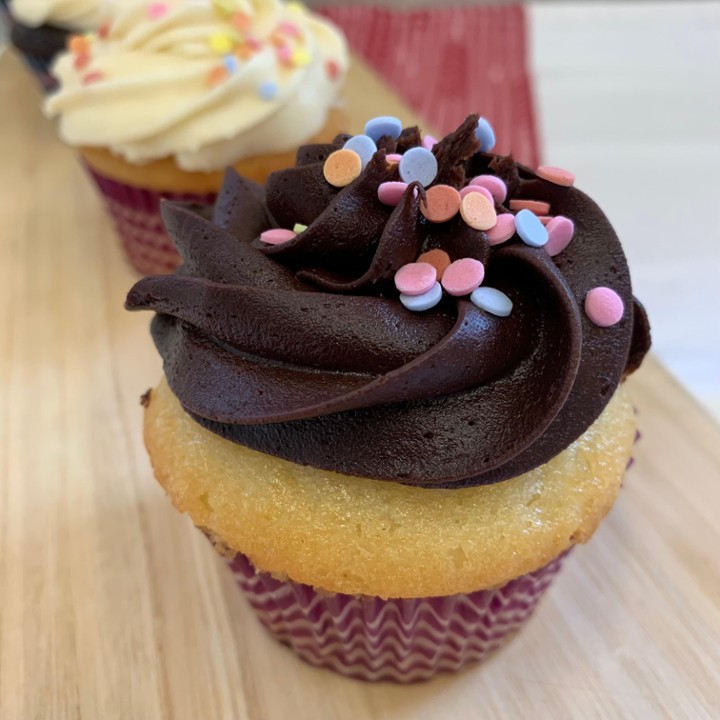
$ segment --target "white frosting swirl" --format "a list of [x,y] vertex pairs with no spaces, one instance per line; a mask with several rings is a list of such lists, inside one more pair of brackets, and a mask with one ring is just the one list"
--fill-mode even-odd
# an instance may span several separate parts
[[30,27],[37,27],[47,24],[70,30],[84,31],[96,29],[109,14],[115,3],[111,0],[10,0],[9,6],[12,16],[19,22]]
[[[331,24],[297,6],[271,0],[168,0],[162,3],[134,0],[118,11],[107,38],[91,40],[88,63],[79,68],[73,53],[62,54],[53,69],[61,88],[45,102],[48,115],[60,117],[60,136],[71,145],[106,147],[135,165],[172,155],[180,168],[190,171],[214,171],[247,157],[291,150],[321,131],[347,68],[347,49],[343,36]],[[260,91],[269,83],[276,90],[271,100]],[[229,40],[234,48],[227,54],[220,45]],[[238,18],[244,18],[250,27],[238,29]],[[229,73],[222,71],[226,61],[235,65]],[[151,17],[158,6],[165,6],[160,16]],[[243,50],[248,41],[256,47],[256,51]]]

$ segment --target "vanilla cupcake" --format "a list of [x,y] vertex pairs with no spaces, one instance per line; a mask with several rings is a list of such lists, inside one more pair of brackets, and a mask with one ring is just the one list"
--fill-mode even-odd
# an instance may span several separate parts
[[145,441],[156,476],[177,509],[188,515],[226,558],[262,624],[309,662],[366,680],[418,681],[482,659],[503,645],[527,621],[572,546],[588,541],[617,498],[636,434],[635,414],[622,380],[639,366],[649,346],[649,327],[642,306],[634,299],[622,246],[600,208],[574,186],[572,174],[553,168],[528,169],[492,153],[493,132],[476,114],[439,143],[392,118],[372,119],[363,135],[300,149],[295,167],[272,174],[263,190],[230,171],[211,219],[174,203],[164,206],[164,220],[185,262],[175,275],[141,279],[127,296],[128,309],[155,311],[151,333],[164,362],[164,380],[145,396]]
[[44,90],[49,91],[56,89],[58,83],[51,73],[51,67],[55,57],[65,50],[68,39],[73,33],[89,32],[98,29],[110,15],[116,0],[11,0],[7,3],[3,1],[3,10],[7,11],[10,24],[11,40],[37,78]]
[[332,139],[340,130],[339,91],[349,62],[344,38],[335,27],[296,4],[270,0],[231,0],[207,2],[132,0],[120,8],[102,34],[72,39],[69,51],[53,66],[61,88],[46,101],[46,114],[59,118],[60,138],[77,148],[103,195],[133,265],[142,273],[168,272],[179,260],[163,229],[159,213],[160,199],[169,198],[212,204],[220,187],[225,167],[233,166],[246,177],[262,182],[271,171],[290,165],[299,144]]

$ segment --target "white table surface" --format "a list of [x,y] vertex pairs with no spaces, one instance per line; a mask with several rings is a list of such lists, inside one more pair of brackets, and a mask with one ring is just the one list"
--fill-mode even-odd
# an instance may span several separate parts
[[652,321],[655,353],[698,398],[720,418],[720,177],[715,169],[720,165],[720,2],[539,2],[530,7],[531,36],[544,160],[576,171],[578,186],[593,196],[605,210],[624,243],[632,271],[636,295],[645,303]]

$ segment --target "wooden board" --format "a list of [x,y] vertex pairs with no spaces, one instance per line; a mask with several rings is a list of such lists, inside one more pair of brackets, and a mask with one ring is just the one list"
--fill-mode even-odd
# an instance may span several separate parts
[[[307,666],[264,634],[242,601],[229,575],[206,541],[171,507],[154,481],[141,443],[139,395],[158,380],[161,366],[147,334],[148,316],[123,312],[123,299],[134,278],[125,264],[104,213],[80,167],[39,111],[38,96],[16,59],[6,54],[0,61],[0,511],[0,719],[165,720],[303,720],[473,718],[720,718],[720,573],[718,567],[720,488],[720,430],[653,358],[632,381],[644,435],[620,500],[589,546],[577,550],[525,633],[484,666],[418,686],[367,685]],[[362,119],[380,110],[413,117],[358,63],[350,79],[351,105]]]

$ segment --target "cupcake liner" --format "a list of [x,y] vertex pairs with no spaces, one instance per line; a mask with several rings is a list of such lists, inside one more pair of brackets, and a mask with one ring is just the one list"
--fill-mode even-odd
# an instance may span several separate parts
[[479,662],[508,642],[531,616],[539,601],[562,566],[567,551],[540,569],[515,579],[499,588],[441,597],[384,600],[380,598],[328,593],[289,581],[279,581],[267,573],[257,571],[246,556],[237,554],[227,561],[239,585],[263,625],[281,642],[289,646],[304,660],[313,665],[328,668],[344,675],[367,681],[389,680],[400,683],[424,681],[439,673],[456,671],[471,663]]
[[85,164],[87,170],[93,179],[104,200],[107,211],[111,216],[130,264],[142,275],[168,274],[180,264],[180,257],[175,247],[165,230],[160,212],[161,201],[165,199],[176,201],[197,203],[206,206],[215,203],[216,193],[200,194],[157,191],[130,185],[108,178]]

